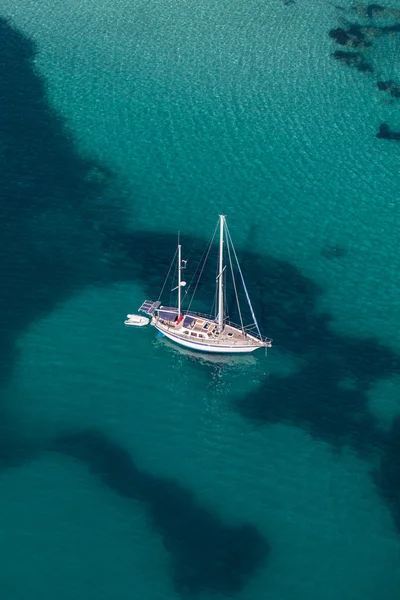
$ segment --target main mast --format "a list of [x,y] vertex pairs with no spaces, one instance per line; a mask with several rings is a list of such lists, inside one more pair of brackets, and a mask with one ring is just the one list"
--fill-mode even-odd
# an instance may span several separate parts
[[224,323],[224,303],[223,292],[224,294],[223,285],[223,257],[224,235],[224,230],[225,216],[220,215],[220,233],[219,256],[219,272],[218,279],[219,277],[218,286],[218,330],[220,333],[223,329]]
[[178,236],[178,319],[180,318],[181,312],[181,270],[182,266],[181,255],[181,247],[179,238],[179,234]]

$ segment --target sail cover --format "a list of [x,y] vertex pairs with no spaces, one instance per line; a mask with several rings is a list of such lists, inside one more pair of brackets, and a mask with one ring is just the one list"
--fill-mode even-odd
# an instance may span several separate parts
[[196,321],[196,317],[191,316],[187,315],[184,319],[183,324],[184,327],[188,327],[193,323]]
[[178,311],[176,307],[167,307],[161,306],[158,310],[158,315],[161,319],[169,321],[174,321],[178,316]]

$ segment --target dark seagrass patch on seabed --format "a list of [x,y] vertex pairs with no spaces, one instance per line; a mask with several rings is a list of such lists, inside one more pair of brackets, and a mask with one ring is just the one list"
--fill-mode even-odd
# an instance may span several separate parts
[[387,93],[394,98],[400,98],[400,84],[397,83],[392,80],[387,80],[389,81],[378,81],[377,84],[378,89]]
[[0,205],[0,265],[0,279],[2,292],[0,298],[0,379],[5,381],[11,373],[16,337],[31,323],[44,316],[79,288],[104,277],[109,277],[105,262],[98,261],[98,257],[105,254],[104,247],[108,231],[122,226],[121,203],[106,200],[105,189],[112,176],[105,167],[79,155],[61,117],[50,107],[47,99],[45,82],[36,73],[34,62],[36,49],[33,43],[4,20],[0,20],[0,124],[2,155],[0,163],[0,175],[2,194]]
[[338,44],[361,50],[362,49],[366,49],[372,45],[360,28],[352,24],[346,30],[342,28],[338,28],[330,30],[329,36],[335,40]]
[[389,435],[385,441],[382,454],[380,460],[379,468],[375,469],[373,475],[375,483],[381,495],[386,501],[391,510],[396,526],[400,533],[400,416],[394,419]]
[[[332,53],[333,58],[345,65],[366,73],[373,73],[374,70],[370,62],[374,58],[375,62],[379,61],[377,50],[380,38],[387,36],[400,36],[400,10],[373,3],[356,3],[349,9],[340,6],[336,7],[340,15],[339,20],[341,26],[330,30],[329,35],[337,44],[348,47],[350,51],[336,50]],[[383,101],[387,103],[393,103],[395,99],[400,98],[400,85],[392,80],[376,80],[377,86],[379,90],[389,95],[391,99]],[[382,124],[376,136],[378,139],[399,140],[398,133],[389,129],[386,124]],[[400,60],[397,53],[393,60]],[[344,18],[345,13],[349,14],[349,18]],[[394,65],[390,65],[392,70]]]
[[377,134],[376,133],[376,137],[380,139],[384,139],[396,141],[400,141],[400,131],[395,131],[391,130],[389,126],[387,124],[383,123],[379,126],[379,130]]
[[332,55],[336,60],[340,61],[348,66],[353,67],[358,70],[362,72],[372,72],[373,70],[372,66],[365,61],[361,53],[357,52],[350,52],[346,51],[336,50]]
[[200,504],[192,492],[173,480],[151,475],[138,468],[129,453],[97,429],[68,434],[58,438],[53,447],[54,451],[69,455],[83,462],[102,483],[123,497],[142,503],[155,530],[161,535],[165,547],[168,552],[175,586],[179,593],[194,595],[203,592],[231,594],[239,592],[263,564],[269,551],[268,543],[253,525],[247,524],[236,526],[225,524],[221,518]]

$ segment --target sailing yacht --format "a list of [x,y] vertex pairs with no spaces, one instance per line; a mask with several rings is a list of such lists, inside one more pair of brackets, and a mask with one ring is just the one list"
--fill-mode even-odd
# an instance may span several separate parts
[[[178,238],[178,244],[173,263],[177,260],[177,285],[170,292],[177,291],[177,306],[163,306],[160,299],[171,270],[171,266],[158,301],[147,300],[139,307],[139,312],[146,314],[151,319],[150,324],[169,339],[178,344],[193,350],[214,353],[249,353],[261,348],[271,347],[272,340],[261,335],[229,231],[224,214],[219,216],[219,247],[218,268],[216,280],[216,310],[214,314],[206,314],[195,312],[190,309],[191,302],[186,310],[182,310],[182,289],[186,287],[186,282],[182,280],[182,270],[186,268],[186,261],[182,260],[181,246]],[[229,321],[227,314],[226,297],[226,257],[228,257],[236,300],[240,324],[235,324]],[[237,270],[242,284],[253,321],[248,325],[244,325],[242,313],[239,303],[238,291],[235,278],[232,257],[236,263]],[[206,260],[216,234],[215,230],[206,256]],[[203,263],[200,275],[205,267]]]

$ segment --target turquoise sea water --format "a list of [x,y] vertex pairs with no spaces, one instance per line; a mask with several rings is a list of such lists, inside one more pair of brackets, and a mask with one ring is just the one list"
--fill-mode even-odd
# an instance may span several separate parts
[[[0,46],[1,222],[1,402],[0,589],[3,598],[118,599],[222,598],[288,600],[393,600],[400,593],[400,444],[399,231],[400,143],[375,138],[381,122],[400,131],[399,101],[378,89],[377,81],[400,80],[400,34],[378,36],[362,54],[373,71],[363,73],[331,58],[339,47],[327,33],[350,23],[386,27],[400,21],[395,14],[361,20],[347,1],[340,6],[317,0],[178,1],[74,0],[36,2],[3,0]],[[208,361],[173,347],[149,330],[125,330],[122,320],[147,297],[157,297],[180,228],[189,269],[208,239],[220,211],[226,213],[264,331],[275,340],[267,360],[262,353],[244,359]]]

